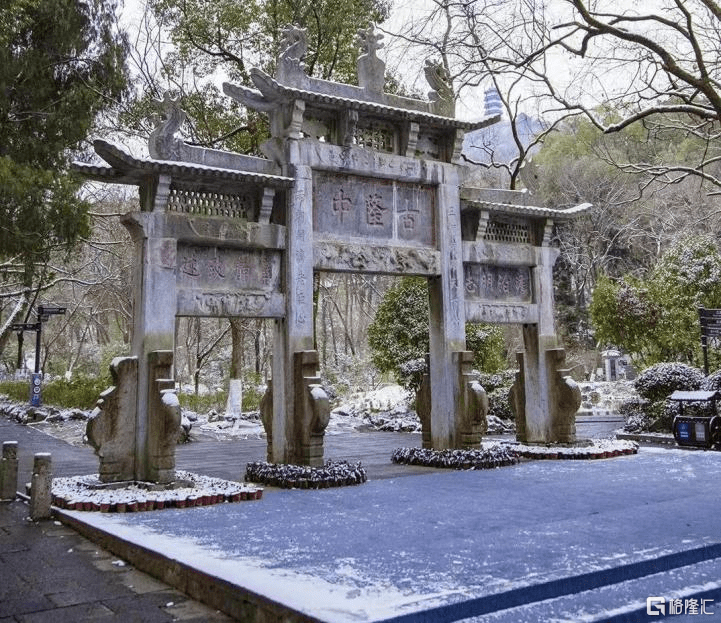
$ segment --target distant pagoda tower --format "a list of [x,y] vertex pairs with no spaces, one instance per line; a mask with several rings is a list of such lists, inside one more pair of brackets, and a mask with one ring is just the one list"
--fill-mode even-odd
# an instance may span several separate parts
[[496,88],[490,88],[485,91],[484,99],[485,113],[486,117],[501,115],[503,114],[502,104],[499,92]]

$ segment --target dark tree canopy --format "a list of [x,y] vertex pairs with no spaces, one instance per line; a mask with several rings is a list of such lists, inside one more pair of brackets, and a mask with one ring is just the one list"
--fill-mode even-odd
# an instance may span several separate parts
[[157,21],[158,33],[153,40],[169,40],[173,47],[160,47],[155,51],[162,60],[156,73],[141,67],[145,94],[125,116],[125,122],[140,134],[147,133],[146,119],[154,110],[154,102],[167,88],[180,93],[182,108],[188,112],[189,119],[183,130],[190,142],[245,153],[261,154],[259,146],[268,136],[266,115],[246,110],[220,92],[218,76],[226,77],[232,82],[253,87],[248,70],[258,67],[272,74],[281,47],[283,28],[292,24],[307,30],[308,51],[303,60],[306,72],[313,77],[344,82],[356,81],[357,31],[372,22],[383,22],[389,11],[387,0],[250,0],[241,3],[235,0],[148,0],[148,7]]
[[21,273],[24,286],[29,286],[36,266],[56,245],[69,249],[78,238],[88,233],[86,206],[76,195],[79,183],[67,175],[67,166],[73,151],[81,146],[98,114],[124,95],[127,85],[125,61],[128,44],[115,28],[116,3],[112,0],[5,0],[0,6],[0,167],[0,258],[11,260],[0,273],[4,277]]

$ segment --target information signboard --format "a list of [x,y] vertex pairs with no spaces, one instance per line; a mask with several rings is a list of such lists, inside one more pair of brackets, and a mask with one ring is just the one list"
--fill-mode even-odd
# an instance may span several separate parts
[[31,390],[30,399],[30,404],[33,406],[41,406],[41,397],[42,377],[42,373],[33,373],[31,377],[31,382],[30,386]]
[[701,341],[704,359],[704,370],[706,375],[709,375],[708,354],[708,338],[712,339],[721,338],[721,309],[715,309],[699,308],[699,316],[701,332]]

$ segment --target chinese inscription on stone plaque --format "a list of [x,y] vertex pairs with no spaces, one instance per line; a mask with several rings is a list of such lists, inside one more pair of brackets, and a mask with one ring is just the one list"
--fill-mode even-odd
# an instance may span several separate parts
[[328,234],[334,238],[363,237],[375,242],[384,241],[392,244],[435,247],[434,222],[435,189],[430,186],[379,179],[372,179],[328,173],[316,172],[314,176],[314,230],[319,233]]
[[502,267],[478,264],[464,264],[464,281],[466,298],[470,300],[479,300],[513,302],[531,302],[532,298],[530,268],[526,267]]
[[210,287],[220,290],[267,290],[278,291],[280,280],[280,252],[265,250],[225,249],[192,245],[178,245],[178,264],[177,281],[179,288],[206,289]]

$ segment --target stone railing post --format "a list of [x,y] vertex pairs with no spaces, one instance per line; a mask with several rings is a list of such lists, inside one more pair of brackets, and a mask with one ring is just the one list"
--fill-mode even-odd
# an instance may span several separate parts
[[17,457],[18,445],[18,441],[5,441],[2,447],[2,457],[0,460],[0,500],[11,500],[15,499],[17,490],[18,468],[18,461]]
[[36,453],[34,457],[34,464],[31,484],[30,507],[30,516],[33,521],[51,518],[52,481],[51,464],[51,453]]

